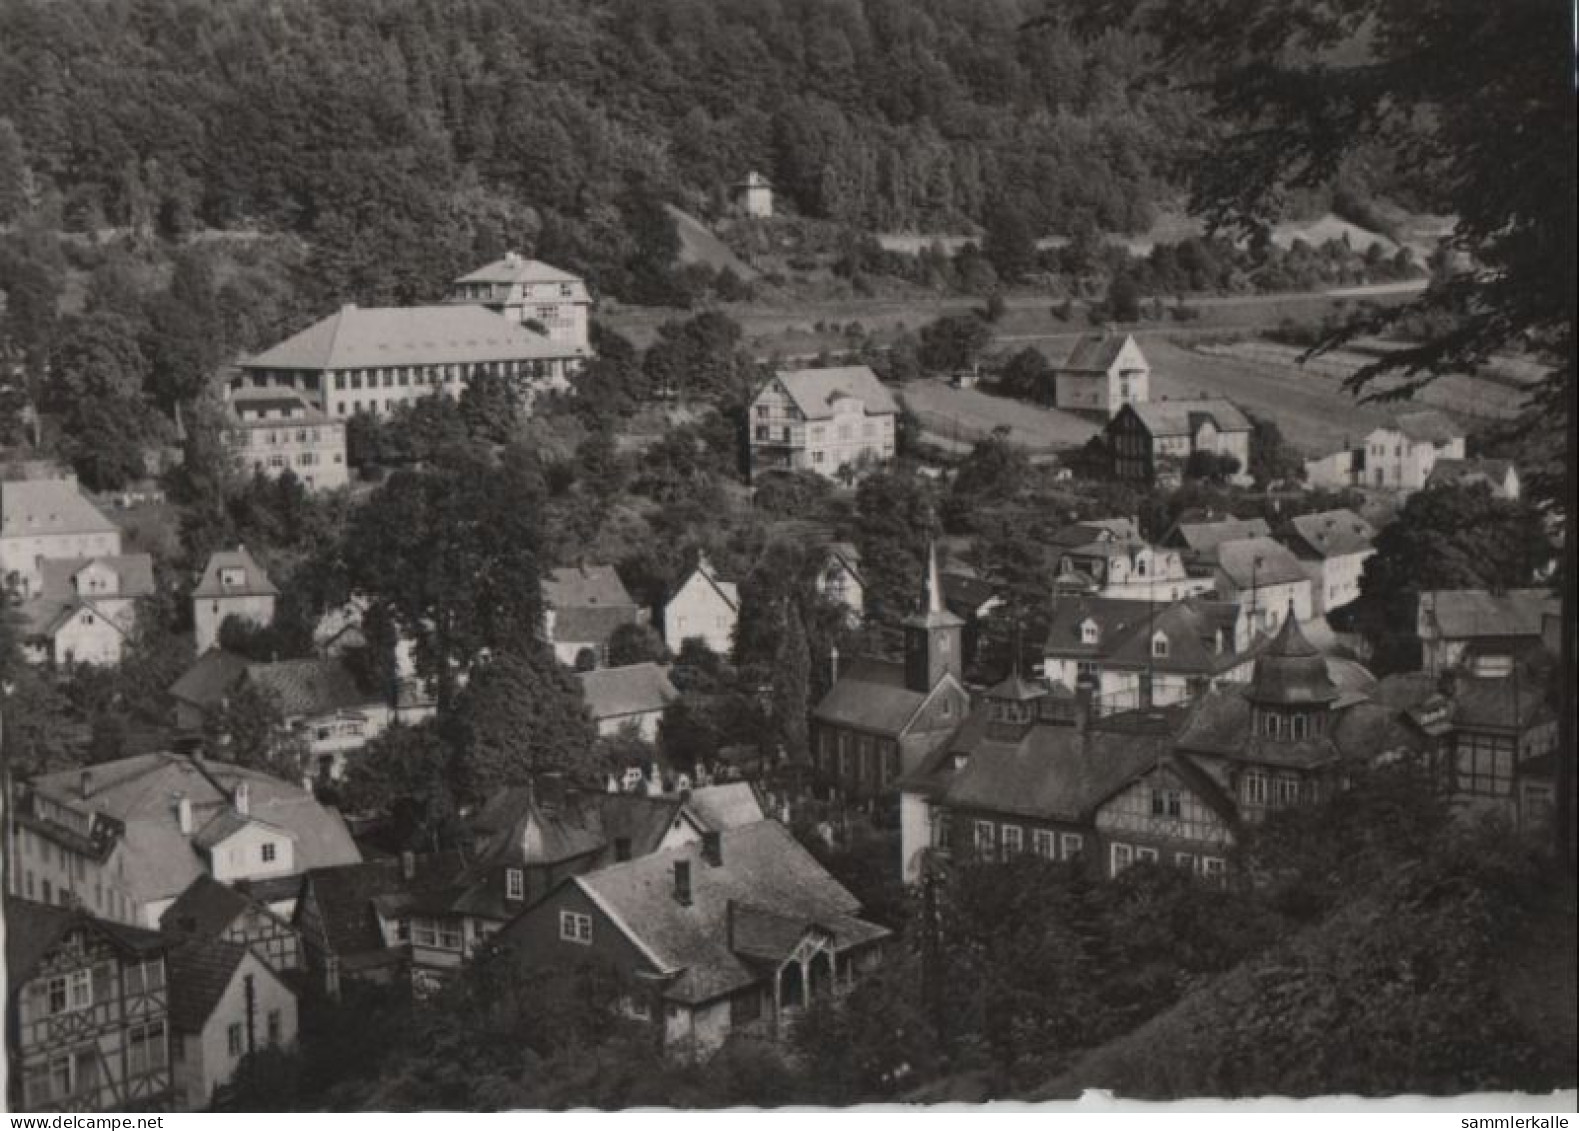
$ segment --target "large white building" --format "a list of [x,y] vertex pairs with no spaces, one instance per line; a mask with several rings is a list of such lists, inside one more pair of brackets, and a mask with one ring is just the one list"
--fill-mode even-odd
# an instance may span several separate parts
[[287,389],[242,387],[232,390],[228,403],[228,440],[244,469],[274,479],[290,469],[308,490],[344,487],[348,481],[345,422],[328,416],[299,393]]
[[537,392],[566,388],[568,375],[588,356],[587,347],[554,339],[480,305],[450,304],[401,308],[364,308],[349,304],[275,346],[239,364],[239,374],[230,381],[233,398],[243,390],[294,391],[331,419],[362,413],[387,414],[397,406],[436,393],[458,397],[476,375],[487,372],[510,381],[528,401]]
[[1311,578],[1291,550],[1270,538],[1254,537],[1226,541],[1217,547],[1215,567],[1216,591],[1220,599],[1237,603],[1245,610],[1251,630],[1270,633],[1276,631],[1291,610],[1301,624],[1315,616]]
[[1054,367],[1055,405],[1061,409],[1098,414],[1108,419],[1126,404],[1149,401],[1149,365],[1132,335],[1104,332],[1081,337],[1065,360]]
[[686,639],[699,638],[714,653],[727,656],[731,653],[739,608],[738,584],[720,578],[705,555],[699,555],[696,565],[677,587],[663,608],[664,641],[672,651],[678,653]]
[[1311,580],[1313,609],[1318,616],[1358,600],[1365,561],[1375,553],[1373,542],[1375,532],[1368,522],[1347,509],[1301,515],[1291,519],[1282,539],[1301,562]]
[[1443,414],[1432,409],[1399,415],[1391,424],[1373,429],[1359,446],[1348,448],[1305,462],[1305,479],[1310,486],[1331,488],[1351,486],[1408,492],[1424,489],[1439,461],[1464,461],[1466,453],[1464,431]]
[[42,584],[42,563],[48,560],[112,557],[121,554],[121,529],[107,517],[82,493],[74,477],[0,481],[0,585],[25,599],[38,593]]
[[454,281],[449,299],[451,303],[480,305],[517,323],[537,323],[551,341],[586,351],[589,345],[589,314],[592,300],[585,283],[581,278],[555,267],[513,252]]
[[897,401],[868,366],[851,366],[779,371],[760,389],[750,408],[750,463],[752,475],[769,470],[809,470],[832,479],[843,469],[890,461],[895,456]]

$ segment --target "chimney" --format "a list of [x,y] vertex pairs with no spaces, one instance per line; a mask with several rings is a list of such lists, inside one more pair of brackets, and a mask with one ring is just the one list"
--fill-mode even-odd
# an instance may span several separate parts
[[400,860],[401,876],[404,881],[409,882],[414,881],[416,868],[416,857],[414,852],[410,850],[403,850],[400,854]]
[[614,845],[615,857],[616,862],[625,862],[630,860],[632,856],[632,842],[630,836],[615,837]]
[[250,815],[250,792],[249,783],[243,780],[236,785],[233,795],[233,804],[236,811],[239,815],[246,816]]
[[717,831],[707,831],[702,834],[701,849],[702,858],[710,867],[719,867],[722,863],[721,833]]
[[830,665],[830,686],[837,683],[839,678],[839,670],[840,654],[836,644],[830,647],[829,659]]
[[179,830],[182,836],[191,836],[193,829],[193,817],[191,800],[183,793],[179,792],[175,794],[176,812]]
[[690,906],[692,902],[691,877],[691,865],[689,860],[679,860],[674,863],[674,895],[676,902],[683,906]]
[[92,792],[93,776],[92,771],[84,768],[81,772],[79,782],[79,789],[80,797],[85,800],[90,797]]

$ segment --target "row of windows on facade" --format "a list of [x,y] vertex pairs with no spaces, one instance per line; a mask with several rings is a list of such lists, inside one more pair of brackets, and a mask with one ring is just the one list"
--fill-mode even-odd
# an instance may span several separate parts
[[319,443],[321,438],[320,429],[316,428],[279,431],[250,428],[233,430],[230,435],[230,443],[234,446],[273,446],[282,443]]
[[516,360],[481,362],[468,365],[451,363],[435,365],[380,368],[333,373],[333,381],[336,391],[355,390],[368,389],[421,386],[425,384],[431,386],[462,381],[472,374],[483,373],[505,377],[527,376],[540,379],[549,373],[549,363],[542,360]]
[[856,736],[853,740],[850,734],[842,731],[836,732],[824,729],[821,733],[818,768],[824,772],[836,772],[841,779],[853,776],[856,781],[891,781],[899,776],[899,755],[897,747],[892,740],[881,739],[875,740],[867,736]]
[[[121,995],[115,989],[116,964],[102,962],[42,980],[40,998],[43,1016],[53,1017],[89,1009],[97,1002],[113,1001]],[[154,991],[165,986],[164,963],[161,958],[122,965],[120,969],[125,994],[131,995]],[[36,1016],[29,1016],[25,1020],[36,1020]]]
[[[834,439],[839,442],[851,442],[858,438],[855,434],[854,423],[842,423],[835,426]],[[760,442],[771,442],[775,441],[773,425],[758,424],[755,428],[755,439]],[[875,440],[878,436],[878,424],[876,420],[868,418],[862,424],[860,438]],[[809,429],[809,443],[816,444],[826,442],[828,438],[826,426],[814,426]],[[780,426],[778,440],[783,443],[794,443],[794,430],[788,426]]]
[[[282,454],[276,454],[268,457],[266,461],[260,460],[254,462],[254,470],[262,470],[266,467],[271,469],[280,470],[293,465],[290,458]],[[295,461],[295,466],[308,467],[317,466],[320,462],[317,453],[309,452],[299,453]],[[338,465],[343,463],[343,457],[341,453],[337,452],[333,454],[332,463]]]
[[[459,297],[483,301],[494,300],[502,301],[510,299],[516,287],[521,285],[529,296],[535,295],[538,285],[530,284],[496,283],[471,283],[456,287]],[[574,298],[574,286],[568,283],[558,284],[558,294],[564,298]],[[539,314],[559,310],[557,306],[538,307]]]
[[1289,738],[1295,740],[1321,736],[1325,728],[1325,714],[1321,711],[1286,714],[1276,711],[1259,711],[1252,714],[1252,731],[1276,739]]
[[[27,1069],[24,1078],[24,1097],[30,1109],[36,1110],[97,1091],[100,1085],[99,1071],[101,1055],[97,1047],[90,1046],[71,1053],[64,1053]],[[161,1020],[134,1025],[127,1030],[126,1067],[130,1078],[163,1068],[166,1063],[166,1042],[165,1023]]]
[[[67,906],[76,902],[75,886],[80,884],[85,902],[87,870],[85,858],[54,845],[46,837],[17,826],[15,836],[21,856],[25,858],[38,857],[44,867],[57,867],[65,874],[52,880],[48,875],[36,874],[31,867],[23,868],[23,892],[26,899]],[[93,909],[123,919],[128,915],[129,904],[123,893],[97,878],[93,887]],[[117,857],[117,873],[124,877],[124,859]],[[76,818],[82,815],[60,810]]]

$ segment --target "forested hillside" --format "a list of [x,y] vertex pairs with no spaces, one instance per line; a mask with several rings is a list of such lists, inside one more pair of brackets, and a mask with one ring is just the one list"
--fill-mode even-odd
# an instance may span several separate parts
[[1026,26],[1037,0],[233,0],[0,0],[0,224],[41,206],[68,229],[128,228],[175,237],[199,228],[260,228],[305,236],[324,297],[409,301],[429,296],[460,266],[509,242],[588,273],[604,292],[640,298],[645,220],[657,199],[712,213],[728,184],[753,167],[771,176],[790,210],[870,230],[954,230],[984,221],[999,204],[1015,207],[1038,233],[1144,228],[1178,148],[1204,131],[1186,99],[1154,97],[1132,86],[1140,45],[1119,32],[1081,41],[1056,24]]

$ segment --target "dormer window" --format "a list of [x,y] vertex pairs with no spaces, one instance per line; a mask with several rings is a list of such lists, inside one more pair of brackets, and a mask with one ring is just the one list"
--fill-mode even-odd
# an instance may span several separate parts
[[1087,618],[1080,626],[1081,642],[1085,644],[1095,644],[1099,642],[1100,631],[1098,626],[1094,620]]
[[1161,658],[1169,656],[1169,643],[1167,638],[1163,633],[1159,632],[1153,636],[1151,643],[1151,656]]
[[511,900],[523,900],[525,891],[524,874],[523,869],[511,868],[506,870],[506,897]]
[[244,569],[236,567],[231,567],[220,570],[220,584],[223,589],[235,589],[244,588],[246,581],[246,574]]

